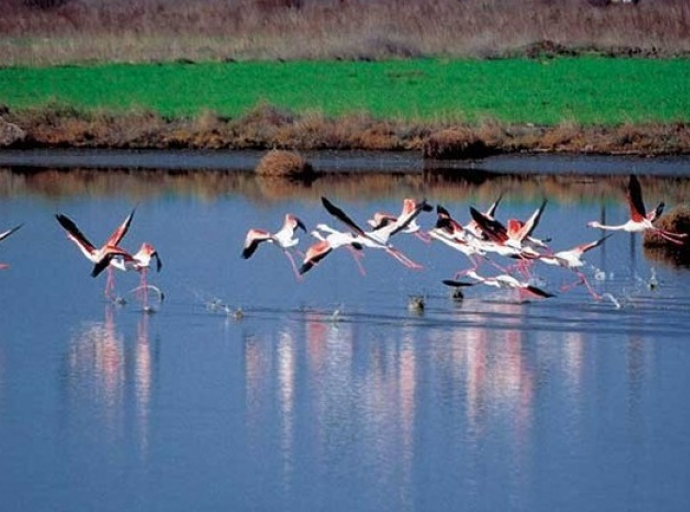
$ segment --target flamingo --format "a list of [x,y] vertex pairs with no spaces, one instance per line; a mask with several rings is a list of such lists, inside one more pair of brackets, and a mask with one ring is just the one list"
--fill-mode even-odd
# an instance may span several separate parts
[[[19,225],[14,227],[1,233],[0,234],[0,241],[4,240],[18,230],[24,225],[22,224]],[[0,264],[0,269],[3,269],[8,267],[8,265],[1,263]]]
[[[508,221],[508,227],[504,226],[501,222],[470,207],[470,213],[478,228],[485,236],[487,240],[480,247],[486,252],[493,252],[503,256],[519,259],[523,261],[537,259],[542,255],[533,248],[534,243],[527,243],[530,238],[540,219],[547,202],[545,199],[542,204],[527,221],[523,222],[518,220],[512,219]],[[540,240],[536,245],[544,244]]]
[[103,257],[95,264],[91,274],[92,277],[96,277],[106,268],[115,268],[124,272],[133,271],[140,273],[140,284],[138,288],[143,291],[143,302],[146,308],[148,293],[147,274],[153,259],[156,259],[156,271],[159,273],[162,267],[162,262],[156,249],[150,244],[145,242],[141,246],[139,250],[133,255],[121,248],[116,246],[109,246],[105,247]]
[[441,205],[437,205],[437,221],[435,226],[428,233],[431,238],[437,240],[467,256],[475,269],[479,266],[479,262],[475,260],[475,256],[485,257],[485,253],[480,247],[481,240],[478,237],[469,227],[464,227],[451,217],[450,213]]
[[421,265],[417,264],[391,245],[389,241],[392,236],[406,229],[413,220],[423,211],[430,207],[426,201],[417,203],[412,200],[403,207],[403,211],[396,221],[391,223],[376,230],[366,232],[360,227],[342,210],[329,201],[326,197],[322,197],[322,204],[329,213],[351,229],[356,236],[356,241],[364,247],[383,250],[408,268],[421,269]]
[[[375,232],[398,222],[399,217],[389,214],[380,212],[376,212],[367,222]],[[414,217],[402,231],[404,233],[413,234],[426,243],[431,242],[427,234],[421,231],[421,228]],[[404,216],[416,210],[417,204],[415,200],[407,198],[403,202],[403,208],[400,216]],[[432,207],[424,201],[421,206],[421,211],[432,211]]]
[[491,277],[484,277],[477,274],[474,270],[470,270],[466,275],[482,284],[498,288],[508,288],[517,289],[522,293],[528,293],[543,298],[553,297],[554,295],[530,284],[519,280],[508,274],[502,274]]
[[[354,258],[359,268],[361,274],[364,275],[364,270],[359,260],[361,253],[355,251],[362,251],[363,245],[357,240],[357,236],[347,232],[342,232],[335,230],[324,224],[320,224],[316,226],[317,230],[312,231],[311,234],[319,240],[307,249],[304,260],[299,270],[299,274],[302,275],[310,270],[317,264],[333,251],[342,247],[347,247],[351,249]],[[318,230],[328,233],[325,238]]]
[[248,231],[246,236],[244,246],[241,255],[242,258],[249,259],[255,252],[261,243],[268,242],[276,245],[281,248],[288,259],[296,276],[300,276],[293,257],[289,250],[299,243],[299,239],[295,237],[296,230],[301,229],[306,232],[305,224],[297,217],[288,213],[285,217],[283,225],[280,230],[274,233],[259,229],[253,228]]
[[635,175],[631,174],[629,180],[626,194],[630,212],[630,217],[628,221],[619,225],[604,225],[597,221],[592,221],[587,224],[588,227],[597,228],[604,230],[617,231],[624,231],[632,233],[638,233],[650,231],[675,244],[682,245],[688,233],[676,233],[661,229],[652,224],[661,214],[665,205],[662,201],[652,212],[647,213],[645,207],[642,194],[641,186],[638,179]]
[[[65,215],[59,213],[55,215],[56,219],[66,232],[68,237],[81,251],[87,259],[96,265],[100,263],[108,252],[110,247],[118,247],[120,242],[126,234],[133,218],[136,208],[134,208],[121,224],[116,228],[104,244],[100,248],[96,248],[79,229],[75,223]],[[106,298],[112,298],[112,293],[114,286],[114,279],[112,273],[109,267],[105,291]],[[108,267],[106,264],[103,268]]]
[[[578,269],[584,265],[582,258],[585,253],[599,246],[608,238],[613,234],[609,234],[595,241],[586,243],[580,244],[568,250],[559,251],[549,255],[544,255],[539,258],[543,263],[569,269],[575,272],[579,278],[578,282],[582,282],[587,288],[591,295],[597,300],[601,300],[601,296],[596,293],[588,282],[584,273]],[[569,289],[569,286],[563,289]]]

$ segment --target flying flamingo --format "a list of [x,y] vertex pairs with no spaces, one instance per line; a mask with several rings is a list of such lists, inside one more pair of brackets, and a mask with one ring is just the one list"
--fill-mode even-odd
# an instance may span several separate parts
[[295,233],[297,229],[301,229],[306,232],[305,226],[301,220],[295,216],[288,213],[285,217],[283,225],[280,230],[274,233],[259,229],[251,228],[246,235],[244,246],[241,255],[245,259],[249,259],[255,252],[261,243],[266,242],[272,243],[281,248],[290,262],[295,275],[299,278],[300,276],[293,257],[289,250],[299,243],[299,239],[295,238]]
[[[0,241],[1,241],[8,237],[19,229],[24,225],[22,224],[19,225],[14,227],[2,233],[0,233]],[[0,264],[0,269],[3,269],[8,267],[8,265],[1,263]]]
[[437,205],[437,221],[434,227],[428,233],[431,238],[437,240],[467,256],[472,264],[472,269],[478,268],[480,262],[475,258],[476,256],[485,257],[485,253],[480,246],[482,242],[479,238],[479,234],[474,232],[468,227],[464,227],[454,219],[446,209],[441,205]]
[[[398,222],[399,217],[387,213],[377,212],[367,222],[372,228],[375,231],[385,228]],[[412,219],[402,231],[404,233],[413,234],[426,243],[431,242],[428,234],[424,233],[419,225],[416,221],[416,217]],[[416,210],[418,204],[412,199],[404,199],[401,215],[402,217]],[[432,207],[425,202],[421,206],[421,211],[432,211]]]
[[664,202],[660,203],[652,212],[647,213],[644,205],[641,186],[637,177],[631,173],[627,189],[627,196],[630,212],[630,219],[625,223],[618,225],[604,225],[596,221],[589,222],[587,226],[604,230],[619,231],[624,231],[632,233],[638,233],[649,231],[657,234],[663,238],[673,243],[680,245],[684,244],[684,239],[688,236],[687,233],[676,233],[661,229],[652,224],[660,215],[663,210]]
[[394,222],[375,230],[366,232],[360,227],[342,210],[329,201],[326,197],[322,197],[322,203],[328,212],[352,230],[357,237],[357,242],[366,247],[376,249],[381,249],[409,268],[418,269],[423,267],[411,260],[401,252],[392,246],[389,241],[392,236],[406,229],[409,225],[420,213],[429,208],[428,204],[424,200],[420,203],[412,202],[412,200],[404,206],[401,214]]
[[298,271],[300,275],[306,273],[333,251],[342,247],[346,247],[350,249],[362,275],[366,274],[359,260],[363,246],[358,240],[358,236],[351,233],[338,231],[331,228],[325,224],[318,224],[316,229],[328,233],[325,237],[318,231],[311,231],[312,235],[319,240],[307,249],[303,263]]
[[103,257],[95,264],[91,274],[92,277],[96,277],[106,268],[115,268],[124,272],[131,271],[137,271],[140,275],[140,284],[138,289],[142,290],[144,307],[147,307],[148,290],[147,275],[152,260],[156,259],[156,271],[159,273],[162,267],[162,262],[156,249],[150,243],[143,243],[138,251],[133,255],[119,247],[115,246],[107,246],[104,250]]
[[[102,261],[110,247],[118,247],[120,242],[126,234],[133,218],[136,208],[131,211],[121,225],[116,228],[104,244],[100,248],[96,248],[86,237],[72,220],[66,216],[59,213],[55,215],[58,222],[65,230],[69,239],[78,247],[87,259],[96,265]],[[109,267],[105,290],[105,298],[113,298],[114,280],[111,269]],[[109,266],[107,264],[104,268]]]
[[[519,290],[521,294],[526,293],[543,298],[553,297],[554,295],[530,284],[519,280],[508,274],[502,274],[491,277],[484,277],[477,274],[474,270],[470,270],[466,275],[482,284],[498,288],[510,288]],[[453,281],[447,280],[443,282],[449,286],[453,286]]]
[[470,206],[470,212],[473,219],[477,224],[477,228],[485,236],[486,241],[481,244],[481,250],[520,260],[521,263],[538,258],[542,255],[534,249],[533,245],[545,245],[544,243],[532,238],[531,234],[537,226],[547,202],[546,199],[527,221],[523,222],[515,219],[509,219],[507,227],[499,221],[484,214]]
[[[580,244],[568,250],[561,251],[548,255],[543,255],[538,260],[544,263],[572,270],[578,275],[579,279],[575,284],[584,283],[591,295],[597,300],[601,300],[601,296],[596,293],[588,282],[584,273],[578,269],[584,265],[582,258],[585,253],[599,246],[608,238],[613,235],[610,234],[595,241],[587,243]],[[572,285],[563,288],[563,290],[569,289]]]

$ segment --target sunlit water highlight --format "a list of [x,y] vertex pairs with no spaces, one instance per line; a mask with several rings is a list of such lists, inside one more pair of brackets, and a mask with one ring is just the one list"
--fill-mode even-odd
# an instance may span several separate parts
[[[361,277],[349,253],[333,254],[297,283],[286,258],[273,247],[263,247],[247,262],[238,257],[248,227],[278,228],[286,211],[297,213],[308,226],[330,220],[317,199],[326,194],[362,222],[375,210],[398,211],[402,197],[425,195],[430,202],[440,201],[461,220],[467,220],[468,205],[485,206],[495,194],[472,186],[447,184],[438,189],[393,178],[379,193],[357,198],[342,181],[281,195],[248,195],[254,184],[218,186],[219,194],[182,192],[183,187],[155,191],[149,178],[140,188],[81,188],[79,194],[45,193],[47,182],[17,177],[0,204],[0,228],[25,221],[25,227],[0,245],[0,261],[11,264],[0,276],[0,507],[3,511],[36,510],[404,510],[685,510],[690,506],[689,347],[690,272],[644,253],[640,238],[618,233],[587,257],[589,279],[605,299],[597,303],[581,285],[561,294],[560,288],[575,277],[558,269],[537,267],[538,283],[558,295],[553,299],[525,301],[516,293],[477,286],[465,290],[465,300],[454,300],[441,282],[468,264],[448,247],[403,237],[396,244],[425,269],[411,272],[384,254],[367,253],[363,261],[368,275]],[[95,241],[104,239],[135,203],[139,206],[125,245],[154,242],[165,266],[149,279],[167,294],[157,314],[143,314],[131,291],[138,283],[137,276],[117,274],[115,285],[128,304],[112,305],[103,300],[103,281],[89,278],[89,266],[52,218],[58,210],[71,216]],[[541,182],[511,185],[498,217],[528,217],[544,195],[550,200],[537,234],[551,237],[559,250],[601,236],[584,225],[593,219],[624,220],[627,208],[615,186],[602,198],[595,184],[579,200],[550,193]],[[424,311],[408,309],[411,295],[425,297]],[[663,179],[647,201],[666,191]],[[431,213],[419,222],[429,228],[435,219]],[[301,234],[303,249],[310,236]]]

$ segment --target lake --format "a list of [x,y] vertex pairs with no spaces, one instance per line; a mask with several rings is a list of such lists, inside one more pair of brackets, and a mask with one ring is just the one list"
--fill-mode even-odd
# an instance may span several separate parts
[[[548,162],[532,173],[458,175],[389,169],[390,162],[375,160],[363,172],[333,173],[307,184],[260,179],[240,170],[154,169],[22,166],[0,168],[0,231],[24,222],[23,227],[0,244],[0,308],[0,510],[9,511],[283,510],[288,511],[568,510],[685,511],[690,507],[690,343],[690,267],[685,259],[643,249],[641,236],[617,233],[586,255],[585,275],[603,300],[595,301],[583,285],[562,291],[577,278],[565,269],[534,265],[532,280],[555,297],[526,299],[515,291],[480,286],[466,287],[461,301],[441,281],[470,266],[466,257],[437,242],[427,243],[407,234],[397,234],[393,244],[424,268],[412,271],[381,251],[364,251],[362,275],[348,251],[335,251],[298,281],[281,249],[264,244],[248,261],[239,257],[248,228],[279,229],[287,211],[297,215],[310,230],[320,221],[344,229],[321,205],[325,195],[363,225],[376,210],[398,214],[404,197],[412,197],[443,205],[461,222],[469,222],[469,205],[483,210],[503,193],[496,217],[527,219],[544,198],[549,201],[535,234],[560,251],[603,235],[585,225],[590,220],[627,221],[625,160],[614,172],[602,173],[601,161],[574,172],[548,173]],[[91,279],[91,267],[53,217],[59,211],[74,220],[88,237],[100,245],[135,206],[136,214],[122,246],[134,250],[145,240],[157,247],[164,267],[147,278],[166,295],[148,297],[156,312],[145,313],[134,291],[140,280],[135,273],[115,273],[116,291],[127,303],[114,303],[104,298],[105,274]],[[680,172],[660,173],[654,162],[637,163],[648,208],[665,199],[668,210],[690,198],[690,180]],[[434,227],[435,212],[417,218],[424,229]],[[315,239],[301,232],[299,248],[304,251]],[[410,297],[423,297],[424,310],[410,308]],[[489,276],[497,271],[485,263],[479,271]]]

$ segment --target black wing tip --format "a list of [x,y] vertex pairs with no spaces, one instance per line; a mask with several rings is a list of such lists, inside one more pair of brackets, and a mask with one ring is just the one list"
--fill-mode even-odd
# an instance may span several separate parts
[[543,298],[550,298],[555,297],[555,295],[540,288],[533,286],[529,285],[528,287],[527,285],[527,291],[528,290],[535,295],[539,296]]
[[101,274],[109,265],[113,255],[106,255],[99,261],[95,264],[90,275],[94,278]]
[[301,275],[305,274],[307,272],[313,268],[315,264],[312,262],[307,262],[302,264],[298,270],[298,274]]
[[447,286],[456,288],[473,286],[477,283],[471,283],[448,279],[443,279],[442,283]]

